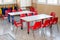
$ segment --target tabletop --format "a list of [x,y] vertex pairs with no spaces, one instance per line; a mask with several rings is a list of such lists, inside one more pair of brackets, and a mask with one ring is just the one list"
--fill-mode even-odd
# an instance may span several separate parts
[[31,16],[21,18],[22,20],[29,21],[33,21],[43,19],[52,17],[52,16],[45,14],[41,14],[37,15]]
[[31,13],[35,13],[31,11],[21,11],[19,12],[11,12],[7,14],[11,15],[15,15],[24,14]]

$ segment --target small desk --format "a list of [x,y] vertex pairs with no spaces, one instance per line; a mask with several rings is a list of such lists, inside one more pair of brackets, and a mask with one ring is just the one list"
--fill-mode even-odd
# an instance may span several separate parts
[[22,11],[18,12],[14,12],[8,13],[8,20],[10,23],[10,15],[12,18],[12,25],[13,23],[15,14],[16,15],[25,14],[29,13],[33,13],[35,12],[27,11]]
[[31,16],[20,18],[23,20],[27,22],[28,26],[27,31],[29,35],[29,31],[30,29],[29,26],[30,28],[29,22],[39,20],[49,18],[53,17],[52,16],[45,14],[41,14],[37,15]]

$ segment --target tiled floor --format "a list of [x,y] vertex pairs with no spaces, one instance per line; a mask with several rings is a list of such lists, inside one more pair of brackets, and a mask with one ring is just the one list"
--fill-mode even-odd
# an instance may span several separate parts
[[[52,30],[52,34],[50,33],[49,27],[46,28],[46,30],[44,31],[44,35],[43,32],[41,33],[41,31],[40,31],[41,29],[34,31],[34,35],[33,35],[33,31],[32,30],[30,30],[30,34],[27,34],[27,26],[25,22],[24,29],[22,30],[19,28],[16,34],[15,34],[15,37],[16,39],[15,40],[60,40],[60,32],[57,31],[57,28],[56,25],[53,25],[53,27],[52,27],[53,30]],[[0,40],[14,40],[11,36],[8,35],[8,34],[4,34],[5,33],[9,32],[12,29],[12,27],[15,27],[11,23],[8,23],[8,21],[7,20],[4,20],[4,21],[0,19]],[[14,30],[14,33],[15,33],[15,30]],[[59,28],[60,28],[60,25]],[[10,28],[11,28],[11,29]],[[60,31],[60,30],[59,31]],[[13,31],[12,31],[13,32]],[[4,35],[3,34],[4,34]]]

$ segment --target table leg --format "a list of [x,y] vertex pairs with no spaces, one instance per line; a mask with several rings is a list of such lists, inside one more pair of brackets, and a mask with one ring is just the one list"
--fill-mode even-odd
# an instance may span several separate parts
[[21,29],[23,29],[23,22],[21,18],[20,21],[22,25],[21,24]]
[[14,16],[12,16],[12,26],[14,23]]
[[27,30],[27,31],[29,35],[30,27],[30,22],[27,22],[28,27]]
[[44,20],[45,19],[42,19],[42,25]]
[[8,22],[10,22],[10,15],[8,13]]

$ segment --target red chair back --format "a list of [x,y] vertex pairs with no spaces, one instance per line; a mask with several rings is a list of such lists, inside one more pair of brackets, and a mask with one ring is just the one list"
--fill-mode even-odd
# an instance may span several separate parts
[[22,9],[18,9],[18,11],[22,11]]
[[55,17],[55,24],[58,23],[58,17]]
[[16,12],[15,8],[13,11],[12,9],[12,12]]
[[14,19],[14,23],[17,27],[16,21]]
[[5,12],[5,16],[8,16],[8,13],[12,11],[10,10],[6,10]]
[[55,12],[51,12],[51,14],[50,15],[54,17],[55,17],[56,13],[55,15]]
[[43,28],[49,26],[50,24],[50,20],[46,19],[48,20],[44,20],[46,21],[43,23]]
[[25,17],[27,15],[25,14],[20,14],[20,17]]
[[51,23],[49,24],[57,24],[58,22],[58,17],[56,17],[51,20],[50,21]]
[[33,15],[37,15],[38,14],[36,10],[34,12],[36,13],[33,13]]
[[28,13],[27,16],[32,16],[32,13]]
[[30,7],[30,11],[34,12],[33,15],[37,15],[38,14],[36,9],[34,7]]
[[34,7],[30,7],[30,11],[34,11],[35,10]]
[[41,22],[36,22],[32,28],[34,30],[41,28]]

